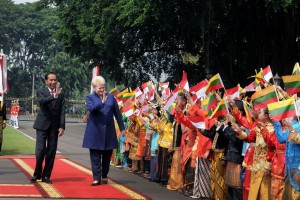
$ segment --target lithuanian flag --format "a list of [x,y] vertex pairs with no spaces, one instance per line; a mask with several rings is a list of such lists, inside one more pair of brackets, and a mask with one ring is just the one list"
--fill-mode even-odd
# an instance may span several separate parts
[[118,94],[118,90],[117,87],[115,87],[108,92],[112,94],[115,96]]
[[278,98],[276,93],[275,88],[274,86],[270,86],[262,90],[260,90],[254,93],[251,97],[252,103],[254,110],[257,110],[262,108],[266,108],[268,104],[275,102],[278,102]]
[[287,93],[290,95],[292,95],[300,92],[300,74],[296,74],[298,75],[282,76],[282,77],[284,85],[285,88]]
[[135,97],[135,92],[127,92],[129,93],[124,93],[123,95],[123,99],[126,101]]
[[118,98],[121,98],[123,95],[124,94],[129,92],[129,89],[127,88],[123,90],[119,93],[117,95]]
[[210,119],[219,117],[220,116],[224,116],[228,114],[229,113],[228,110],[227,105],[226,107],[225,101],[223,98],[219,103],[217,107],[214,111],[210,117]]
[[213,107],[214,106],[218,103],[218,100],[215,94],[211,94],[211,93],[203,100],[202,100],[201,104],[204,109],[209,112]]
[[206,94],[207,94],[212,91],[222,88],[224,88],[224,85],[220,76],[219,73],[217,74],[210,79],[206,87]]
[[294,117],[296,116],[296,111],[295,102],[293,98],[289,98],[291,99],[280,101],[281,102],[277,102],[269,104],[268,103],[268,108],[272,119],[275,121],[279,121],[285,119],[285,118]]
[[298,61],[294,66],[293,70],[292,75],[300,74],[300,69]]

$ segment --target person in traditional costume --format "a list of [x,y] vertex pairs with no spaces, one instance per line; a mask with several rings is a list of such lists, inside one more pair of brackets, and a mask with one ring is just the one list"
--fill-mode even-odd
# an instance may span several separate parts
[[219,117],[219,118],[215,120],[215,124],[208,130],[200,130],[201,134],[209,138],[214,142],[212,142],[213,158],[212,156],[211,173],[210,177],[211,179],[211,186],[213,194],[213,198],[215,199],[226,200],[227,198],[227,187],[225,183],[225,171],[226,173],[225,162],[226,150],[228,141],[227,136],[226,138],[224,134],[219,134],[217,131],[217,127],[218,123],[222,123],[225,119],[223,117]]
[[158,151],[157,162],[156,181],[162,185],[162,186],[166,186],[168,182],[169,177],[169,173],[171,166],[172,161],[172,157],[168,150],[172,148],[173,136],[173,125],[170,120],[168,115],[167,115],[166,111],[162,110],[160,110],[160,114],[158,126],[158,130],[159,136],[158,141],[157,141],[159,146]]
[[[245,141],[250,143],[255,141],[255,149],[252,167],[251,168],[251,180],[249,193],[248,200],[258,200],[256,199],[264,200],[269,200],[270,198],[271,177],[269,173],[271,169],[271,163],[267,161],[267,157],[268,147],[262,135],[261,131],[256,122],[256,127],[251,130],[249,134],[245,133],[239,126],[235,125],[233,126],[235,131],[237,132],[237,137]],[[260,109],[257,121],[263,122],[264,123],[268,123],[266,116],[264,112],[264,109]]]
[[285,175],[285,179],[282,197],[282,199],[287,200],[291,200],[300,199],[300,173],[299,169],[300,165],[300,127],[299,122],[295,119],[291,120],[287,119],[280,122],[273,122],[275,133],[279,142],[283,144],[286,143],[286,155]]
[[[211,139],[208,138],[202,135],[196,127],[189,121],[185,115],[182,112],[177,114],[179,119],[181,123],[188,127],[192,130],[196,130],[196,134],[197,134],[195,142],[190,155],[191,163],[191,167],[194,168],[195,172],[193,188],[192,196],[189,197],[193,198],[210,199],[212,198],[212,193],[210,181],[211,155],[210,155],[212,143]],[[191,100],[191,96],[187,92],[186,94],[189,101],[192,105],[188,112],[190,116],[203,116],[205,111],[200,108],[201,102],[199,98],[194,104]]]
[[225,158],[227,163],[226,164],[225,183],[228,187],[228,199],[231,200],[242,199],[242,185],[241,174],[243,158],[242,153],[243,145],[243,141],[238,138],[237,139],[236,132],[231,128],[231,123],[235,123],[233,119],[235,119],[229,114],[228,114],[224,123],[222,124],[218,123],[217,132],[221,135],[223,135],[228,139],[226,156]]
[[268,111],[269,110],[265,109],[267,123],[261,123],[259,124],[261,131],[264,140],[268,146],[267,159],[268,162],[271,162],[271,191],[270,195],[272,200],[281,200],[282,198],[284,182],[285,159],[286,148],[286,144],[280,144],[278,140],[274,131],[274,127],[271,120],[268,115]]
[[181,125],[177,115],[176,113],[179,111],[185,112],[187,102],[187,98],[182,91],[181,93],[179,93],[176,99],[176,108],[177,112],[175,112],[175,121],[173,127],[173,140],[172,149],[173,153],[171,169],[170,176],[168,182],[167,188],[170,190],[179,190],[181,191],[183,187],[183,177],[181,171],[181,160],[180,147],[182,136],[187,130],[188,128],[183,125]]
[[[249,130],[255,129],[256,125],[256,121],[252,118],[257,118],[258,116],[258,112],[251,110],[252,111],[251,116],[247,117],[244,109],[245,103],[240,101],[234,101],[229,98],[226,100],[229,100],[228,107],[230,107],[231,112],[238,124],[239,124],[241,129],[247,134],[251,131]],[[243,200],[247,200],[248,199],[251,180],[251,169],[253,162],[254,155],[255,149],[255,141],[248,144],[250,145],[248,146],[244,156],[244,159],[242,164],[245,169],[243,185]]]

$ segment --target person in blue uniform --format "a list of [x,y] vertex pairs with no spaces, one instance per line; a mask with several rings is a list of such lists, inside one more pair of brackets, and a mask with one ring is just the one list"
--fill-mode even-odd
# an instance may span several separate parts
[[126,134],[125,133],[125,129],[120,110],[116,100],[114,96],[105,92],[105,79],[100,76],[96,76],[92,81],[92,85],[94,92],[86,97],[86,106],[90,114],[88,118],[82,147],[89,149],[92,169],[93,176],[94,182],[90,185],[95,186],[102,184],[107,184],[108,180],[107,175],[109,171],[111,157],[112,155],[113,149],[117,148],[118,143],[114,121],[114,117],[116,119],[122,135]]

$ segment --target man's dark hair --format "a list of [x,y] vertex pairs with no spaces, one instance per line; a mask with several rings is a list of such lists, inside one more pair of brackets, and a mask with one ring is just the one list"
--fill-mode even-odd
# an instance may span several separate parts
[[57,76],[56,73],[52,72],[50,72],[46,74],[44,78],[45,78],[46,81],[48,79],[48,75],[53,74],[56,76]]

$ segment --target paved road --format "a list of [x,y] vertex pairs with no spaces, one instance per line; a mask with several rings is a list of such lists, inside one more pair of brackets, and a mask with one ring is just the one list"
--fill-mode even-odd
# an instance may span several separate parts
[[[143,178],[131,173],[122,170],[114,167],[110,167],[109,177],[142,193],[145,194],[153,199],[161,199],[165,200],[170,199],[174,200],[181,199],[191,199],[182,195],[176,191],[170,191],[156,183],[150,182]],[[64,156],[72,160],[85,166],[90,167],[90,163],[88,149],[81,148],[85,127],[85,123],[66,123],[66,129],[64,137],[59,138],[58,149]],[[24,133],[33,138],[35,138],[35,131],[32,127],[34,121],[21,121],[19,130]]]

